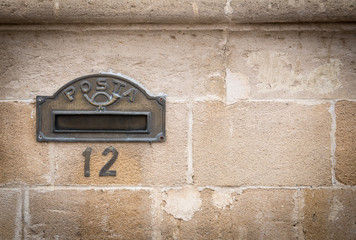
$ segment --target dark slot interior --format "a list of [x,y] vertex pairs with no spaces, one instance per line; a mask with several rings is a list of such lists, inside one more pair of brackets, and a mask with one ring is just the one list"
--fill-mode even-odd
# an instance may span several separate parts
[[56,114],[55,117],[55,123],[54,123],[56,131],[65,131],[92,132],[99,132],[101,131],[106,132],[135,131],[147,131],[147,114]]

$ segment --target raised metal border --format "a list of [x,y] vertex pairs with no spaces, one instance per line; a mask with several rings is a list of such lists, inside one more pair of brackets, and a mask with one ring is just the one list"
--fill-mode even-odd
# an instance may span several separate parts
[[[126,76],[114,74],[105,74],[94,74],[82,76],[70,81],[57,90],[52,96],[36,96],[36,138],[38,142],[46,142],[50,141],[55,142],[165,142],[166,140],[166,94],[158,95],[153,95],[149,94],[145,88],[139,84],[134,80]],[[136,138],[132,137],[122,138],[77,138],[61,137],[61,138],[45,136],[40,130],[42,125],[41,112],[41,105],[48,99],[53,99],[65,89],[76,82],[90,77],[107,77],[116,78],[123,81],[128,82],[133,86],[139,89],[145,95],[147,99],[152,100],[156,100],[158,104],[162,105],[162,131],[158,133],[155,137],[147,138],[149,137]]]

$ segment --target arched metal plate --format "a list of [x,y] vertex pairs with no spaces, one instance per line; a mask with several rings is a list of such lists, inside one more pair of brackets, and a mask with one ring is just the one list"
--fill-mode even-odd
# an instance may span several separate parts
[[81,77],[74,80],[68,83],[61,88],[52,96],[37,96],[36,100],[37,106],[37,141],[50,141],[73,142],[91,141],[112,142],[161,142],[165,141],[165,109],[166,99],[165,95],[159,95],[155,96],[151,95],[141,86],[133,80],[120,75],[108,74],[95,74]]

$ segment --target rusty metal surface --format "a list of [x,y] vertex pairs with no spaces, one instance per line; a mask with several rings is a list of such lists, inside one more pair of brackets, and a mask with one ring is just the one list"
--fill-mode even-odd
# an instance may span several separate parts
[[111,74],[95,74],[81,77],[74,80],[68,83],[61,88],[52,96],[37,96],[36,100],[37,106],[37,141],[53,141],[76,142],[84,141],[119,142],[160,142],[165,141],[165,106],[166,100],[165,95],[154,96],[149,94],[138,84],[125,77]]

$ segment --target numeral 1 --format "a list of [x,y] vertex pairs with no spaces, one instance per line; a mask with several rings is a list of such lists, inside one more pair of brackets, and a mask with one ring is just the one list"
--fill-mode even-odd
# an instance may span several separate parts
[[90,175],[90,157],[92,149],[93,148],[88,147],[82,154],[85,158],[84,171],[84,175],[85,177],[89,177]]
[[[106,148],[102,154],[102,155],[106,156],[109,152],[112,152],[113,154],[112,158],[102,167],[99,173],[99,176],[116,176],[116,170],[109,170],[110,167],[114,164],[117,159],[118,155],[118,151],[115,148],[111,147],[107,147],[109,148]],[[84,175],[85,177],[89,177],[90,175],[90,157],[92,149],[93,148],[88,147],[82,154],[85,158],[84,167]]]

